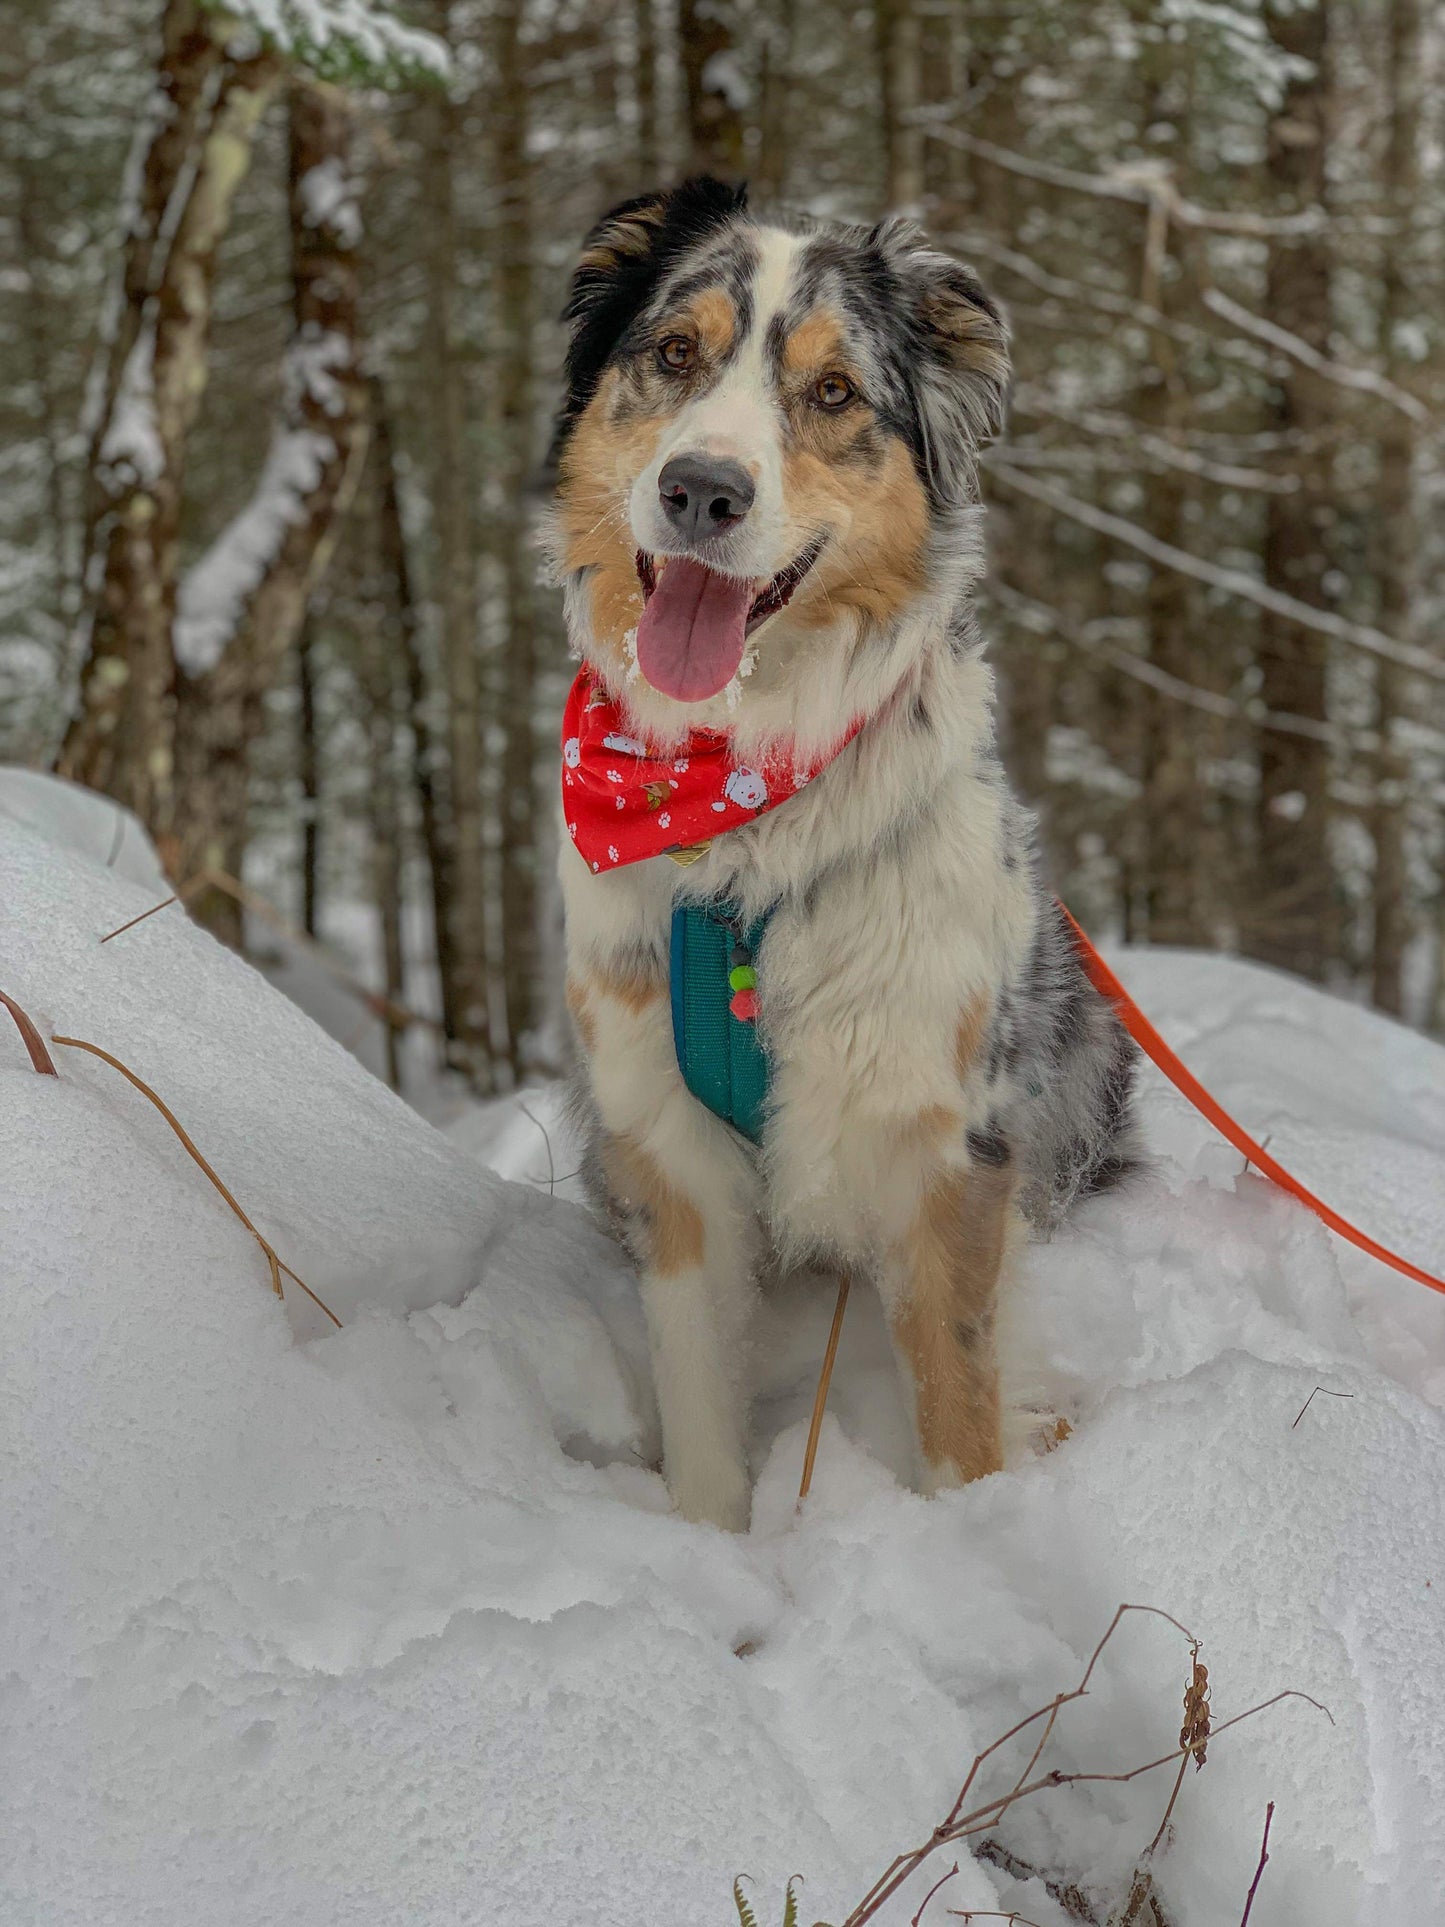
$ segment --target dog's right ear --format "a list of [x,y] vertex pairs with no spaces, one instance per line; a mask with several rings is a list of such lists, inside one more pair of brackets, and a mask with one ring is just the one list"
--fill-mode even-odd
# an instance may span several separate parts
[[670,262],[744,209],[747,189],[700,175],[669,189],[631,199],[610,210],[589,233],[571,283],[562,318],[571,329],[565,367],[565,394],[557,430],[558,447],[592,398],[610,356]]

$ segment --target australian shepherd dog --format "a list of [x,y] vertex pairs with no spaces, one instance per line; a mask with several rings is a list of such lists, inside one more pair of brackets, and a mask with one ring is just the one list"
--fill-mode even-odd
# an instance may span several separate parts
[[[1000,1384],[1009,1271],[1027,1224],[1047,1229],[1074,1200],[1114,1183],[1135,1161],[1131,1045],[1083,977],[1059,911],[1036,877],[1032,819],[1012,795],[995,750],[993,688],[974,614],[984,562],[976,451],[1000,426],[1010,372],[1006,322],[975,276],[898,219],[870,228],[750,215],[743,191],[701,178],[615,208],[588,236],[565,309],[570,331],[550,542],[585,692],[616,724],[606,743],[685,772],[699,742],[736,771],[793,770],[786,801],[766,810],[746,787],[716,836],[586,855],[564,798],[559,858],[590,1177],[639,1266],[671,1496],[682,1515],[740,1531],[750,1520],[748,1331],[762,1283],[802,1266],[841,1268],[877,1284],[916,1427],[919,1483],[931,1492],[999,1469],[1011,1434]],[[678,1068],[669,995],[670,932],[677,904],[727,901],[747,924],[766,918],[750,1008],[771,1074],[756,1144],[694,1097]]]

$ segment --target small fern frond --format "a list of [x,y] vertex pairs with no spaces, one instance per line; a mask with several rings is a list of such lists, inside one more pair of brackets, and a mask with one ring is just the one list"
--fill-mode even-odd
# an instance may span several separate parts
[[733,1896],[741,1927],[757,1927],[756,1917],[742,1890],[741,1879],[745,1876],[738,1876],[733,1882]]

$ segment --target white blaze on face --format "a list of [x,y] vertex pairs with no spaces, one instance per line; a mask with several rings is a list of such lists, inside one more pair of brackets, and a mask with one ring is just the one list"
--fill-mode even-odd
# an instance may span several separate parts
[[752,230],[759,258],[751,286],[752,316],[749,332],[730,359],[718,384],[689,404],[665,427],[653,458],[636,478],[629,499],[629,517],[638,546],[651,554],[666,554],[670,540],[658,496],[659,475],[666,462],[677,454],[711,454],[741,463],[753,481],[756,497],[747,518],[729,539],[725,572],[766,581],[793,560],[783,494],[782,458],[783,422],[778,399],[772,388],[766,356],[769,323],[785,304],[801,241],[776,229]]

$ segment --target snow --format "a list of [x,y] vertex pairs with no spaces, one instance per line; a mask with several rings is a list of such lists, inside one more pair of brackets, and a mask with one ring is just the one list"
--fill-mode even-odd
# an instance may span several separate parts
[[416,74],[444,77],[449,69],[449,55],[444,42],[430,34],[405,24],[386,0],[205,0],[205,4],[239,27],[248,27],[282,52],[303,59],[323,73],[341,75],[359,70],[370,77]]
[[100,470],[113,492],[120,493],[130,482],[149,488],[164,472],[166,460],[155,415],[154,375],[155,325],[150,320],[141,330],[125,361],[112,412],[99,452]]
[[269,571],[291,527],[303,519],[309,498],[318,487],[336,448],[330,437],[311,429],[286,427],[275,431],[253,497],[180,581],[173,637],[176,660],[189,676],[198,676],[213,669],[236,632],[249,599]]
[[[854,1293],[810,1503],[794,1511],[803,1427],[832,1303],[824,1282],[765,1311],[753,1532],[737,1539],[671,1517],[660,1478],[636,1290],[609,1242],[573,1200],[575,1161],[554,1089],[469,1112],[444,1135],[422,1121],[254,971],[169,908],[102,947],[98,938],[159,899],[131,830],[108,868],[115,810],[42,777],[0,774],[0,984],[42,1027],[103,1044],[156,1087],[267,1237],[345,1322],[338,1333],[297,1295],[277,1303],[259,1250],[141,1096],[105,1065],[56,1045],[57,1079],[35,1075],[17,1038],[0,1031],[0,1390],[4,1561],[0,1912],[8,1927],[498,1923],[731,1922],[737,1874],[767,1927],[799,1870],[803,1919],[839,1921],[899,1849],[927,1840],[977,1750],[1077,1678],[1121,1600],[1163,1607],[1203,1639],[1217,1729],[1203,1771],[1189,1773],[1153,1872],[1172,1927],[1235,1927],[1256,1865],[1266,1802],[1277,1810],[1251,1927],[1431,1927],[1445,1883],[1445,1745],[1432,1694],[1445,1657],[1445,1303],[1335,1240],[1297,1204],[1263,1184],[1151,1073],[1145,1111],[1159,1169],[1028,1253],[1016,1308],[1039,1398],[1073,1425],[1066,1442],[964,1492],[924,1501],[901,1484],[907,1433],[876,1305]],[[1115,963],[1183,1056],[1303,1178],[1379,1236],[1431,1264],[1445,1249],[1445,1052],[1416,1036],[1284,978],[1213,956],[1122,952]],[[1175,1746],[1189,1649],[1163,1622],[1132,1616],[1113,1637],[1087,1699],[1065,1709],[1045,1764],[1115,1772]],[[1168,1798],[1172,1774],[1046,1791],[993,1829],[1017,1860],[1080,1884],[1100,1922],[1119,1901]],[[1069,1919],[1038,1883],[967,1858],[931,1908],[1014,1907],[1044,1927]],[[954,1848],[881,1916],[903,1927]],[[1287,1687],[1326,1704],[1289,1700],[1226,1733],[1222,1721]],[[1010,1784],[1027,1757],[1017,1744],[986,1787]]]

